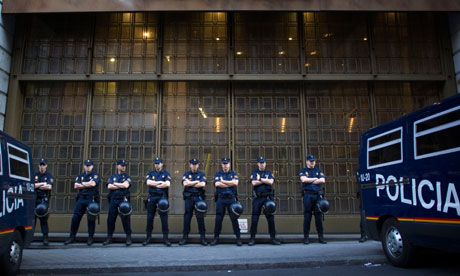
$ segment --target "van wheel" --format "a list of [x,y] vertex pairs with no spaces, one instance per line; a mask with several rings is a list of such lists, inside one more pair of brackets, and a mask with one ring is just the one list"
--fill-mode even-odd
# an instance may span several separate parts
[[401,232],[400,226],[398,221],[392,218],[385,220],[383,226],[383,230],[381,236],[382,245],[386,256],[392,265],[399,267],[408,267],[413,265],[415,258],[416,248],[408,242],[406,234],[402,230]]
[[0,257],[0,265],[3,275],[16,275],[19,269],[22,260],[23,246],[23,241],[21,235],[19,231],[15,230],[8,244],[2,251]]

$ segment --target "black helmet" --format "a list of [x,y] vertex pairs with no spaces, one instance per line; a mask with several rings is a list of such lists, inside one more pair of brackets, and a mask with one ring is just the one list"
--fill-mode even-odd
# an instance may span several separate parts
[[132,212],[132,208],[131,204],[127,201],[124,201],[120,203],[118,207],[118,211],[121,216],[129,216]]
[[264,213],[268,215],[274,215],[276,212],[276,203],[272,200],[266,200],[263,206],[264,210]]
[[91,202],[87,207],[87,214],[90,219],[95,220],[95,219],[98,215],[100,211],[100,207],[98,203],[96,202]]
[[329,201],[324,198],[319,198],[321,199],[317,200],[317,206],[319,211],[324,214],[327,214],[330,207],[330,205]]
[[196,216],[200,217],[204,217],[206,215],[208,208],[206,201],[202,200],[198,201],[197,201],[194,206]]
[[232,219],[238,219],[241,215],[243,212],[243,207],[240,202],[236,202],[230,205],[230,210],[229,214]]
[[157,204],[158,211],[160,214],[164,214],[168,213],[168,212],[170,208],[169,202],[167,198],[163,198],[159,200]]
[[38,217],[44,217],[48,215],[48,206],[47,204],[42,202],[43,203],[38,204],[35,209],[35,215]]

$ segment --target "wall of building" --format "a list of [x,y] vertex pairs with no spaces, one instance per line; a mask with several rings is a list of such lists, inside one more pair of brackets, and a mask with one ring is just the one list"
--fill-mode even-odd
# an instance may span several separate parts
[[460,91],[460,13],[450,13],[449,16],[450,30],[450,34],[452,43],[452,47],[454,66],[457,91],[458,94]]
[[3,7],[3,1],[0,1],[0,125],[0,130],[3,130],[5,117],[8,91],[11,66],[12,53],[13,49],[14,21],[14,15],[7,15],[1,14],[1,11]]

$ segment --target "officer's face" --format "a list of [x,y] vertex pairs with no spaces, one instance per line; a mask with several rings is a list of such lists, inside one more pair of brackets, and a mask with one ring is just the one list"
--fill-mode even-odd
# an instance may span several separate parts
[[230,163],[222,163],[222,169],[226,172],[228,172],[230,169]]
[[259,162],[258,165],[260,171],[261,171],[265,170],[266,166],[266,162]]
[[84,165],[84,169],[86,173],[90,173],[93,169],[93,165],[89,165],[89,166]]
[[308,168],[314,168],[316,163],[316,160],[307,160],[307,164]]
[[192,172],[196,172],[198,169],[199,168],[199,164],[190,164],[190,169]]
[[44,163],[40,164],[39,165],[39,170],[41,174],[42,172],[42,174],[46,172],[47,166],[47,164],[42,164]]
[[126,166],[118,165],[117,164],[117,168],[120,174],[121,173],[122,173],[126,171]]
[[163,163],[155,163],[154,165],[156,170],[159,171],[161,171],[163,167]]

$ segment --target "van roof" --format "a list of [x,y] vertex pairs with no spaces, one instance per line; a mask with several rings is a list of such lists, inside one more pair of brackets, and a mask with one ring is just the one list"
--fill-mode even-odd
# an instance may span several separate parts
[[8,142],[13,142],[14,144],[26,149],[29,151],[30,151],[30,146],[29,146],[16,138],[8,134],[7,133],[0,130],[0,134],[1,134],[6,137]]

